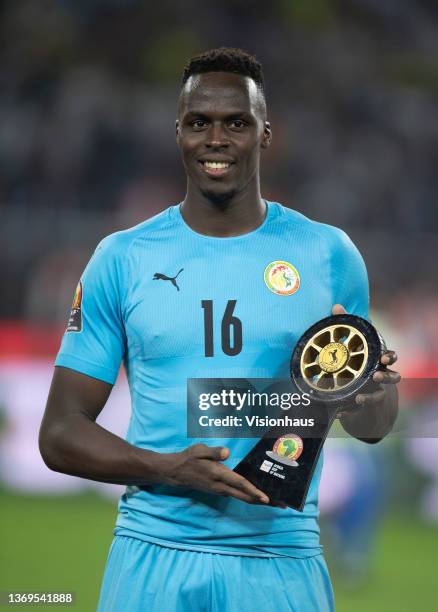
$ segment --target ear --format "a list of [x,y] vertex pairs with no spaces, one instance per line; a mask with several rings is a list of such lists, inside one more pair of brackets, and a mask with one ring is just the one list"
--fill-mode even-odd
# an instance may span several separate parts
[[180,134],[179,121],[180,120],[176,119],[175,124],[176,136],[176,140],[179,145],[179,136]]
[[272,139],[272,133],[270,123],[267,121],[265,121],[264,124],[263,139],[262,137],[261,147],[265,149],[266,149],[270,146]]

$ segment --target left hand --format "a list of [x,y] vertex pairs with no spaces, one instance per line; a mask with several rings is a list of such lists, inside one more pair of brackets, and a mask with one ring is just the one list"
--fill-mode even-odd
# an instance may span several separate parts
[[[382,354],[380,360],[380,368],[373,374],[373,381],[379,385],[376,391],[369,393],[361,393],[356,396],[355,401],[358,406],[378,405],[383,401],[386,395],[386,388],[381,385],[392,384],[396,384],[402,379],[398,372],[388,369],[387,366],[393,365],[397,360],[397,354],[392,350],[385,350]],[[347,312],[341,304],[335,304],[332,309],[332,314],[335,315],[347,314]],[[343,416],[344,412],[340,412],[338,416]]]

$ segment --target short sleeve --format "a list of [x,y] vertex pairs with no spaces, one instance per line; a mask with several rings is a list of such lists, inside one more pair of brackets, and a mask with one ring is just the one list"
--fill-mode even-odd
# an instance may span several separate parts
[[63,337],[60,350],[55,361],[55,366],[63,366],[114,385],[125,352],[126,342],[122,311],[122,298],[123,286],[122,267],[115,242],[116,234],[107,237],[100,243],[84,271],[75,293],[68,325]]
[[353,314],[368,319],[369,317],[369,287],[367,271],[363,258],[358,250],[346,233],[341,230],[336,230],[336,235],[332,236],[331,255],[331,273],[334,280],[333,291],[333,303],[338,303],[343,305],[349,314]]

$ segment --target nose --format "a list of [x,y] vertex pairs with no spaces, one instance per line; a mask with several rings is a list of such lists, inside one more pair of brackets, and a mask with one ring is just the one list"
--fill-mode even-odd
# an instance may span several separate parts
[[213,148],[221,148],[229,146],[229,141],[225,132],[224,133],[223,125],[219,122],[213,122],[211,125],[207,135],[206,146]]

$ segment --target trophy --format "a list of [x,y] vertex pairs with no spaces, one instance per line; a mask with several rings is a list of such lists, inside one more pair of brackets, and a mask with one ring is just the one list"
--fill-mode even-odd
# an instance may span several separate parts
[[[249,453],[234,469],[268,495],[272,501],[283,503],[299,511],[303,510],[309,485],[323,445],[333,422],[339,412],[354,407],[357,393],[371,393],[377,385],[372,380],[374,372],[381,367],[380,358],[386,347],[383,339],[374,327],[365,319],[352,315],[344,314],[330,316],[321,320],[309,328],[298,341],[292,355],[290,366],[291,379],[294,386],[301,394],[308,394],[311,403],[304,409],[306,416],[313,419],[314,425],[310,431],[302,427],[282,429],[278,428],[268,430]],[[300,407],[292,416],[301,415],[304,408]]]

